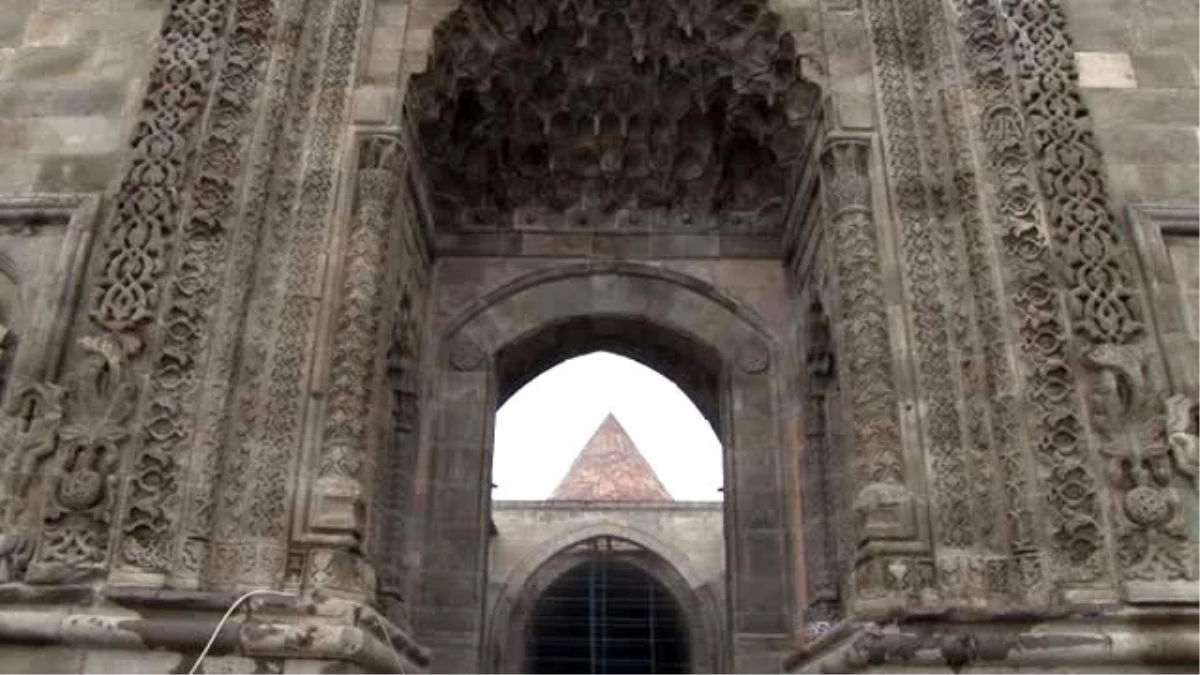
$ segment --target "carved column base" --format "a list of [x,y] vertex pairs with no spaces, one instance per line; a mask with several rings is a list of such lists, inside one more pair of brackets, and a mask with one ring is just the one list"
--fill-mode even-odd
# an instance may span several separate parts
[[279,583],[287,553],[286,549],[278,540],[267,538],[255,538],[216,542],[211,545],[208,576],[213,586],[224,590],[272,587]]
[[303,579],[303,587],[306,592],[322,597],[328,597],[361,602],[373,601],[376,597],[377,580],[375,570],[361,554],[354,551],[330,548],[318,548],[309,550],[303,554],[303,569],[298,576]]

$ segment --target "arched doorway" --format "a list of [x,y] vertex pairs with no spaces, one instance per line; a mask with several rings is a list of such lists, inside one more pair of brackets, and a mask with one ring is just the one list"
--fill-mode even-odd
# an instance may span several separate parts
[[791,580],[783,492],[776,387],[780,387],[775,340],[758,317],[735,300],[694,278],[664,269],[625,263],[593,263],[563,266],[523,276],[479,298],[446,324],[439,342],[438,373],[430,421],[435,451],[426,458],[427,494],[418,494],[415,506],[427,516],[420,558],[420,593],[414,618],[434,649],[434,670],[462,672],[482,667],[487,568],[487,523],[493,418],[499,403],[526,381],[570,355],[603,349],[635,358],[673,379],[711,422],[725,450],[726,592],[728,627],[719,637],[739,670],[771,669],[783,651],[791,625]]
[[647,572],[634,565],[596,552],[562,575],[538,598],[532,619],[526,628],[525,673],[689,673],[690,649],[685,620],[681,608],[666,588]]
[[612,523],[576,532],[570,539],[553,539],[531,557],[528,566],[513,571],[491,615],[485,672],[694,672],[727,672],[721,641],[720,592],[696,584],[696,572],[674,547],[642,532]]

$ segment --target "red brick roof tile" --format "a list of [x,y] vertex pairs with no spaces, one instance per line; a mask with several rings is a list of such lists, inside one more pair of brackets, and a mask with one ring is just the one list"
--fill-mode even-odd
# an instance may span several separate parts
[[573,463],[571,467],[552,495],[552,500],[605,501],[672,501],[673,499],[661,483],[654,471],[615,417],[610,413],[603,421]]

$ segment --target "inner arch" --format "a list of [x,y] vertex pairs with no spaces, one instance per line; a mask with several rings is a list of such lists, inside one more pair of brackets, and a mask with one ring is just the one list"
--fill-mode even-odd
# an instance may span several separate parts
[[719,379],[722,358],[713,349],[682,333],[642,317],[591,315],[567,318],[547,325],[505,347],[497,353],[498,402],[501,406],[528,382],[562,361],[596,351],[606,351],[638,361],[675,383],[693,402],[720,438],[722,433],[719,410]]
[[689,673],[691,660],[687,621],[679,604],[668,589],[644,568],[612,556],[604,547],[615,543],[606,539],[591,542],[592,548],[580,562],[557,578],[538,597],[526,634],[526,673]]

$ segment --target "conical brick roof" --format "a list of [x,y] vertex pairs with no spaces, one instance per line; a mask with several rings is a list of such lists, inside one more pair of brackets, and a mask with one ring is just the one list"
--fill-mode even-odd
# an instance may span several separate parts
[[673,501],[652,468],[611,412],[605,418],[578,456],[552,495],[552,500],[593,501]]

